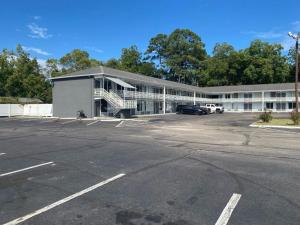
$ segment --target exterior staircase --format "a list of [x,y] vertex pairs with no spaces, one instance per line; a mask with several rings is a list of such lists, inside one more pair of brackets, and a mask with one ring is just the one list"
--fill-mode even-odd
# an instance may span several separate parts
[[128,100],[121,98],[118,94],[111,90],[109,91],[107,91],[103,88],[96,88],[94,92],[94,97],[97,98],[104,99],[110,104],[112,108],[113,116],[115,116],[123,109],[132,109],[136,108],[137,104],[137,101],[135,100]]

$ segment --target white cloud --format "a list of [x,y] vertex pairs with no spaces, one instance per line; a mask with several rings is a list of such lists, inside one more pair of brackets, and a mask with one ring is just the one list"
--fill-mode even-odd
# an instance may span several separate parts
[[[284,49],[284,51],[288,51],[291,48],[295,46],[295,40],[294,40],[290,37],[287,35],[288,31],[285,31],[284,34],[285,34],[284,38],[280,42]],[[295,21],[291,23],[291,27],[289,31],[290,31],[295,34],[298,34],[296,33],[300,32],[300,21]]]
[[96,47],[90,46],[85,46],[84,48],[88,50],[93,51],[97,53],[103,53],[103,50]]
[[33,18],[35,19],[33,20],[37,20],[41,19],[41,16],[34,16]]
[[289,49],[295,45],[295,41],[286,34],[290,31],[295,34],[299,32],[300,32],[300,21],[295,21],[291,23],[290,23],[286,30],[280,30],[276,29],[277,31],[274,31],[275,29],[273,29],[269,31],[265,32],[261,32],[253,31],[241,32],[244,34],[253,36],[255,38],[265,39],[268,40],[272,40],[275,42],[279,43],[283,46],[284,50],[284,51],[288,51]]
[[38,59],[40,58],[36,59],[41,68],[44,69],[46,68],[47,60],[43,59]]
[[270,31],[264,32],[249,31],[247,31],[249,32],[243,32],[244,34],[251,35],[256,38],[267,39],[274,39],[279,38],[283,36],[283,33],[279,32]]
[[33,47],[29,47],[23,46],[21,47],[26,51],[34,52],[41,55],[47,56],[51,55],[51,54],[41,49]]
[[52,35],[50,34],[48,34],[48,30],[49,29],[45,28],[39,26],[35,23],[30,23],[32,24],[28,24],[27,26],[30,30],[31,34],[29,34],[29,37],[36,38],[41,39],[39,38],[46,39],[52,37]]
[[284,38],[280,43],[283,47],[285,52],[286,51],[287,51],[291,48],[295,46],[295,40],[294,40],[291,38],[287,36],[288,37],[284,37]]

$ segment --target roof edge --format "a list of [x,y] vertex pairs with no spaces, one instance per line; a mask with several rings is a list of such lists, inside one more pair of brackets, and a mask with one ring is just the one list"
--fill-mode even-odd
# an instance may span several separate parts
[[105,73],[95,73],[91,74],[81,74],[77,75],[61,76],[48,78],[51,80],[65,79],[68,78],[84,77],[86,77],[98,75],[102,75]]

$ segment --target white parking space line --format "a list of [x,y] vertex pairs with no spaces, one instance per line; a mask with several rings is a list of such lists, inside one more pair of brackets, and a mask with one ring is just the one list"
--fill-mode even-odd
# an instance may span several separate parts
[[72,121],[67,121],[60,124],[66,124],[71,123],[76,121],[78,120],[70,120]]
[[220,216],[215,224],[216,225],[226,225],[228,222],[230,218],[232,213],[239,201],[241,197],[241,194],[238,194],[234,193],[225,207],[222,212]]
[[122,126],[122,125],[124,122],[125,121],[121,121],[120,123],[115,126],[115,127],[119,127]]
[[53,164],[53,162],[46,162],[48,163],[44,163],[40,164],[25,168],[18,170],[5,173],[1,174],[0,173],[0,177],[2,177],[13,174],[21,172],[32,169],[43,166],[51,164]]
[[0,156],[3,155],[7,154],[5,153],[0,153]]
[[91,125],[99,122],[99,120],[98,120],[91,122],[86,125],[89,126]]
[[24,216],[11,221],[4,224],[2,225],[15,225],[25,221],[35,216],[47,211],[51,209],[67,202],[71,200],[87,193],[102,186],[111,182],[124,176],[126,175],[122,173],[96,184],[92,186],[74,194],[67,197],[42,208]]

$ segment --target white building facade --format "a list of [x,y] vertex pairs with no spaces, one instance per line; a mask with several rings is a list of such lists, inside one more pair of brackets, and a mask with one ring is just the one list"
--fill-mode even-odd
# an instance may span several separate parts
[[[52,80],[54,85],[53,92],[53,100],[54,116],[62,115],[71,117],[76,109],[80,110],[82,108],[86,109],[88,117],[115,116],[122,111],[132,115],[162,114],[175,112],[177,105],[202,105],[212,103],[224,106],[225,111],[230,112],[261,112],[266,109],[276,112],[287,112],[292,111],[295,107],[294,85],[292,83],[276,84],[247,85],[231,86],[207,87],[198,87],[165,80],[108,68],[101,66],[53,78]],[[83,103],[79,104],[81,96],[86,96],[86,101],[82,100]],[[71,95],[76,95],[78,100],[70,98]],[[72,112],[68,111],[72,107]]]

